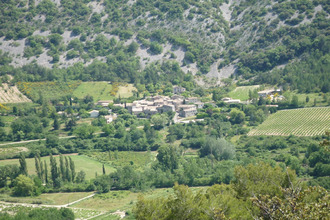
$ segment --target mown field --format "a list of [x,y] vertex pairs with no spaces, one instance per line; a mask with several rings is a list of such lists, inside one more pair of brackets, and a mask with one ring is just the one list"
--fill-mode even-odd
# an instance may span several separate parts
[[[95,173],[102,174],[102,163],[96,160],[83,155],[66,155],[71,157],[75,164],[75,168],[77,173],[81,170],[85,172],[86,174],[86,179],[89,180],[87,179],[95,178]],[[26,158],[28,173],[31,175],[36,174],[35,163],[35,162],[34,158]],[[19,163],[18,159],[12,159],[8,160],[0,160],[0,166],[11,164],[15,164],[19,165]],[[106,164],[105,165],[105,169],[107,173],[114,172],[115,170],[114,168]],[[49,158],[48,156],[46,157],[42,157],[41,159],[42,161],[46,161],[50,171],[50,167]],[[58,166],[59,164],[59,157],[56,156],[57,162]]]
[[318,107],[316,108],[308,108],[288,110],[283,110],[271,115],[260,125],[255,129],[251,130],[247,135],[276,135],[287,136],[291,135],[302,136],[310,136],[321,135],[325,133],[325,131],[330,130],[330,107]]
[[238,87],[234,90],[229,93],[228,94],[229,97],[233,99],[240,99],[241,101],[245,101],[249,99],[249,90],[251,90],[251,92],[256,89],[259,88],[259,85],[256,85],[252,86],[240,86]]
[[81,99],[88,95],[93,96],[95,102],[101,100],[111,100],[115,97],[119,97],[126,98],[132,96],[135,89],[135,87],[131,84],[120,84],[116,83],[110,84],[107,82],[82,82],[73,92],[73,96],[75,96]]

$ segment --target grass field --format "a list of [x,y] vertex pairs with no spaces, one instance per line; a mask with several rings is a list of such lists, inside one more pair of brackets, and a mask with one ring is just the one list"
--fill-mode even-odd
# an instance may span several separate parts
[[[324,106],[328,105],[328,103],[324,101],[322,94],[318,93],[300,94],[292,93],[291,96],[296,95],[298,98],[298,102],[301,103],[305,103],[304,106],[307,107],[313,107],[314,105],[314,99],[316,99],[316,106]],[[306,103],[306,99],[307,95],[309,97],[309,101],[310,102]]]
[[238,87],[234,90],[229,93],[228,96],[233,99],[240,99],[241,101],[245,101],[249,99],[249,90],[251,90],[251,92],[256,89],[259,88],[259,85],[254,85],[256,86],[242,86]]
[[89,157],[94,158],[99,161],[103,162],[110,165],[115,168],[118,167],[122,167],[128,165],[132,166],[136,169],[139,169],[144,167],[154,161],[156,157],[156,152],[143,152],[121,151],[117,152],[111,151],[110,153],[108,152],[89,152],[88,155]]
[[93,192],[74,192],[70,193],[48,193],[42,194],[38,196],[32,197],[17,197],[11,196],[7,194],[0,194],[0,200],[11,202],[20,203],[37,203],[49,205],[63,205],[75,201],[93,194]]
[[325,131],[330,130],[330,107],[319,107],[315,108],[308,108],[288,110],[279,111],[276,113],[271,115],[260,125],[255,129],[251,130],[247,135],[276,135],[287,136],[291,135],[302,136],[310,136],[321,135],[325,133]]
[[29,149],[25,147],[1,147],[0,150],[0,160],[3,159],[7,158],[11,158],[18,155],[20,154],[18,153],[25,152],[29,151]]
[[88,95],[93,96],[94,100],[94,102],[96,102],[100,100],[111,100],[115,97],[119,97],[125,98],[129,97],[133,95],[133,90],[135,90],[135,87],[131,84],[119,85],[116,92],[113,92],[113,85],[112,85],[107,82],[83,82],[73,91],[73,95],[81,99]]
[[[102,174],[102,163],[94,159],[81,155],[67,155],[71,157],[75,164],[76,173],[82,170],[86,173],[86,178],[87,180],[93,178],[95,178],[95,173]],[[35,166],[35,162],[34,158],[26,158],[26,159],[28,171],[29,175],[36,174]],[[8,160],[0,160],[0,166],[11,164],[15,164],[19,165],[19,163],[18,159],[12,159]],[[116,170],[114,168],[106,164],[105,163],[105,168],[108,174],[109,173],[113,172]],[[48,163],[48,170],[50,170],[49,158],[48,156],[46,157],[42,157],[41,160],[44,161],[46,160]],[[58,161],[58,167],[59,165],[59,157],[55,157]]]

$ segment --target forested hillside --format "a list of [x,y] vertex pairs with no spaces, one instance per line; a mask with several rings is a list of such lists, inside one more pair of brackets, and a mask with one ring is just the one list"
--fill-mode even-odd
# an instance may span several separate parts
[[154,84],[158,75],[165,75],[164,80],[168,81],[167,74],[174,75],[170,81],[175,84],[183,81],[182,73],[189,73],[199,76],[205,75],[213,80],[198,80],[199,83],[218,84],[221,78],[226,78],[234,74],[241,84],[262,83],[277,84],[304,92],[329,92],[329,2],[325,0],[274,1],[238,0],[209,0],[205,1],[189,0],[170,1],[164,0],[153,1],[139,0],[120,1],[114,0],[91,1],[87,0],[45,0],[39,1],[18,0],[1,0],[0,39],[0,52],[1,75],[8,73],[15,75],[17,81],[65,80],[69,79],[92,80],[105,80],[150,83]]

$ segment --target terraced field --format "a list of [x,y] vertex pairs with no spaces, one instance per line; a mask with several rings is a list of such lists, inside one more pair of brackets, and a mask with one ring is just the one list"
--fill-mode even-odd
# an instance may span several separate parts
[[289,110],[283,110],[271,115],[260,125],[255,129],[251,130],[248,134],[249,136],[256,135],[274,135],[287,136],[291,135],[300,136],[311,136],[320,135],[325,133],[325,131],[330,130],[330,107],[319,107],[317,108],[308,108]]
[[1,87],[0,85],[0,103],[16,103],[27,102],[31,102],[31,100],[21,93],[16,86],[11,86],[5,83],[3,83]]
[[26,95],[30,98],[35,101],[39,99],[40,97],[38,96],[42,95],[43,97],[44,98],[49,100],[58,99],[64,96],[71,95],[74,90],[81,84],[81,81],[59,82],[51,82],[45,81],[47,82],[18,82],[17,84],[19,89]]

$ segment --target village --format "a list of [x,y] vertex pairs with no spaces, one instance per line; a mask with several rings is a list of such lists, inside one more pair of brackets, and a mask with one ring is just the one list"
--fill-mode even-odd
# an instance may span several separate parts
[[[148,96],[143,99],[134,101],[131,103],[117,103],[112,105],[116,107],[121,107],[127,109],[129,113],[135,115],[140,118],[150,118],[152,115],[165,113],[168,112],[175,112],[175,115],[181,118],[187,118],[195,116],[198,113],[198,109],[202,109],[204,107],[204,103],[197,97],[189,97],[187,98],[181,95],[180,94],[186,91],[185,88],[178,86],[173,86],[173,95],[171,97],[158,95],[156,96]],[[279,89],[267,89],[269,90],[259,91],[258,96],[263,98],[280,100],[284,97],[278,95]],[[227,104],[250,104],[250,101],[242,101],[238,99],[233,99],[226,97],[221,100]],[[107,122],[110,123],[117,118],[117,115],[111,112],[111,109],[109,109],[109,114],[104,116]],[[101,101],[96,102],[96,106],[101,106],[106,109],[112,101]],[[99,110],[95,109],[89,112],[91,118],[95,118],[99,117]],[[269,107],[277,107],[277,105],[269,105]],[[214,103],[210,103],[214,105]]]

